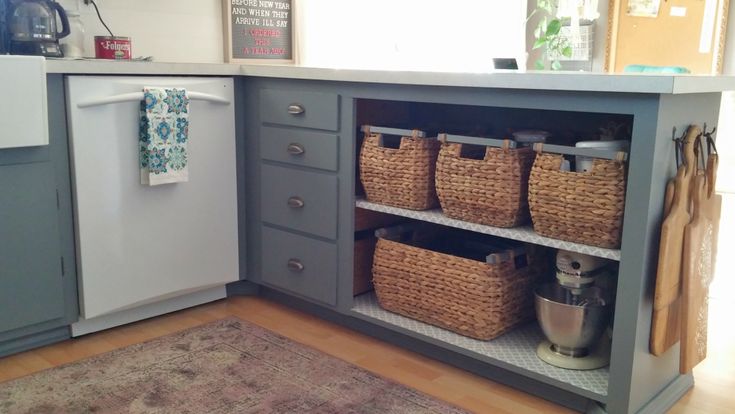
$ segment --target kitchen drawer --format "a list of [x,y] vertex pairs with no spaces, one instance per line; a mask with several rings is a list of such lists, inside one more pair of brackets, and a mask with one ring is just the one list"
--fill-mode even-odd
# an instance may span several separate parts
[[260,155],[264,159],[332,171],[337,171],[338,165],[338,135],[291,129],[268,127],[260,127]]
[[337,177],[332,175],[269,165],[263,165],[261,181],[261,208],[263,221],[331,239],[336,239],[337,223]]
[[261,118],[262,122],[334,131],[338,131],[339,96],[335,94],[318,92],[274,90],[270,89],[263,89],[260,96],[261,108]]
[[337,249],[335,244],[309,238],[263,226],[262,233],[262,278],[263,282],[330,305],[336,305],[337,277]]

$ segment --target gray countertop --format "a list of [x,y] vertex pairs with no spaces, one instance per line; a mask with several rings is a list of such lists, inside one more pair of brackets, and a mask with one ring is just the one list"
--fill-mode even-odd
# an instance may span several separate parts
[[609,74],[584,72],[512,71],[500,71],[492,73],[457,73],[317,68],[289,65],[252,65],[197,63],[174,63],[48,59],[47,64],[47,73],[78,74],[138,75],[252,76],[371,83],[462,87],[569,91],[671,94],[717,92],[735,90],[735,76],[668,75],[664,74]]

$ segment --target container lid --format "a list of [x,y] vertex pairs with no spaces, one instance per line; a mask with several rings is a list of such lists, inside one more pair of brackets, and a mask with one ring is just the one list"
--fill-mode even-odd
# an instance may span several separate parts
[[626,140],[596,140],[592,141],[580,141],[575,144],[576,147],[581,148],[585,148],[606,149],[613,150],[628,151],[630,146],[630,141]]
[[546,138],[551,137],[551,133],[541,130],[522,130],[511,133],[516,141],[522,143],[528,143],[545,142]]

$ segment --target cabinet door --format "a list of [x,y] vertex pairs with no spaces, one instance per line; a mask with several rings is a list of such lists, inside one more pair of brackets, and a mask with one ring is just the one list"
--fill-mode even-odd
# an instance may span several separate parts
[[48,149],[44,147],[0,151],[0,333],[18,328],[29,326],[63,317],[65,313],[63,290],[63,281],[54,166],[48,159]]

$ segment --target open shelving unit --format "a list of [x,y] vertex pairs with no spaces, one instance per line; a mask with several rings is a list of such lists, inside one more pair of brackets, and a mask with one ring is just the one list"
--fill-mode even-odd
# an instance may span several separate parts
[[[540,381],[603,403],[607,401],[609,376],[609,368],[581,371],[559,368],[548,364],[539,359],[536,354],[537,347],[545,338],[537,322],[531,322],[520,326],[497,338],[489,341],[478,340],[385,310],[379,305],[375,291],[354,297],[352,311],[354,316],[461,353]],[[620,250],[602,248],[545,237],[538,234],[529,226],[510,228],[502,228],[483,225],[450,218],[443,214],[441,209],[417,211],[370,202],[358,196],[355,202],[356,207],[436,224],[544,246],[578,252],[616,261],[620,261]]]

